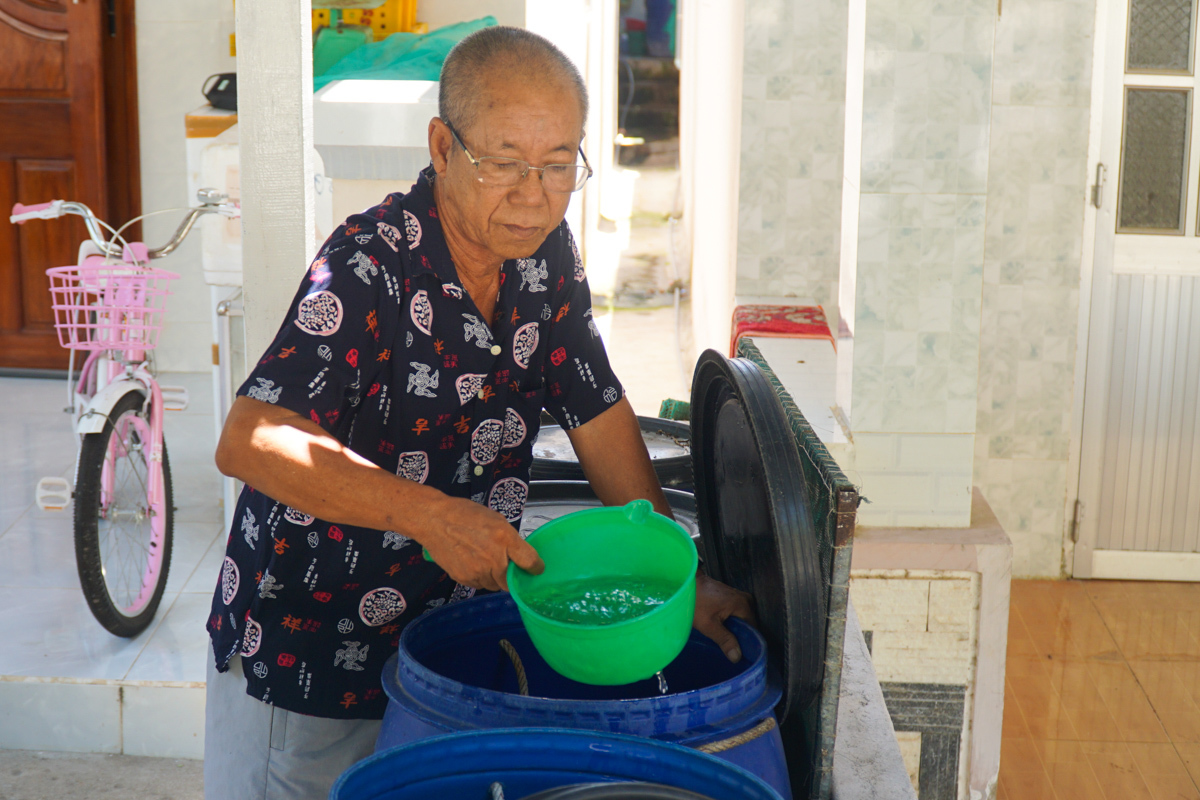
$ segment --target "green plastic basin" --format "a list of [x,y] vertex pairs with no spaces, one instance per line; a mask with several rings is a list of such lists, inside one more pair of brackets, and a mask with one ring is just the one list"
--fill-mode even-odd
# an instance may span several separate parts
[[[696,592],[695,578],[698,562],[695,545],[684,529],[674,521],[653,511],[649,500],[636,500],[624,506],[581,510],[552,520],[533,532],[527,539],[545,562],[545,571],[537,577],[510,563],[507,576],[509,589],[536,649],[553,669],[572,680],[595,685],[621,685],[649,678],[673,661],[683,649],[692,627]],[[595,580],[601,586],[614,579],[667,581],[678,587],[666,601],[640,616],[608,624],[587,624],[555,620],[531,608],[525,599],[553,585]]]

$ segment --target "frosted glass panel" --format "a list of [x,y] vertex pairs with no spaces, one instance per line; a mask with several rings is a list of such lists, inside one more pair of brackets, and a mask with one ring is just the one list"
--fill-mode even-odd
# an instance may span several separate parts
[[1132,0],[1130,7],[1129,30],[1129,48],[1127,66],[1128,70],[1191,71],[1191,37],[1193,29],[1194,0]]
[[1138,89],[1126,89],[1125,111],[1118,219],[1118,230],[1140,229],[1167,232],[1182,232],[1184,187],[1189,123],[1190,91]]

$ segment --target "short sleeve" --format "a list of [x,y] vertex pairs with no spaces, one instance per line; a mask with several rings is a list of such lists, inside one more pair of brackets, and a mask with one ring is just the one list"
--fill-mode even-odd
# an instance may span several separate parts
[[578,251],[568,227],[563,223],[556,233],[562,240],[562,249],[559,261],[561,278],[551,304],[548,357],[546,365],[546,409],[568,430],[584,424],[617,403],[624,395],[624,390],[613,371],[593,316],[590,290]]
[[308,417],[330,431],[336,431],[349,410],[360,403],[364,383],[374,372],[384,321],[393,316],[396,300],[391,298],[389,315],[387,299],[398,291],[396,276],[401,272],[399,255],[391,247],[399,232],[368,213],[351,216],[328,240],[304,277],[279,332],[237,393],[256,400],[279,405]]

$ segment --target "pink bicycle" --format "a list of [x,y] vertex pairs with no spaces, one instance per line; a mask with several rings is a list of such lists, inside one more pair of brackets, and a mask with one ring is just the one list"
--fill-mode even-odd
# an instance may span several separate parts
[[[180,276],[148,265],[151,260],[166,256],[178,247],[201,215],[213,213],[237,217],[239,209],[211,190],[200,190],[201,205],[190,209],[168,244],[156,249],[121,238],[122,229],[112,229],[82,203],[56,201],[31,206],[15,205],[9,220],[15,224],[73,214],[83,217],[90,237],[80,245],[78,264],[47,269],[59,343],[71,351],[68,373],[69,407],[80,442],[76,463],[74,492],[62,477],[41,478],[36,491],[37,505],[46,510],[62,510],[74,499],[74,536],[77,567],[84,595],[94,616],[112,634],[132,638],[151,624],[162,597],[169,570],[173,536],[173,498],[169,462],[163,435],[163,412],[187,408],[186,389],[159,385],[149,356],[158,343],[169,283]],[[77,377],[73,378],[76,351],[88,353]]]

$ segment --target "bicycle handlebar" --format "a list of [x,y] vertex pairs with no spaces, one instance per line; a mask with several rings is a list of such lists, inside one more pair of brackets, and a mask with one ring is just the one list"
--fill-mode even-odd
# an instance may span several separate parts
[[24,205],[17,202],[13,207],[10,222],[16,224],[22,224],[31,219],[53,219],[62,216],[64,212],[62,211],[63,201],[55,200],[50,202],[31,205]]
[[[106,257],[123,258],[124,250],[122,245],[108,239],[100,228],[100,221],[85,204],[68,201],[55,200],[50,202],[32,205],[14,204],[10,218],[10,223],[23,224],[30,219],[52,219],[71,214],[83,217],[90,238]],[[202,189],[197,193],[202,205],[190,209],[170,240],[164,246],[146,251],[148,258],[153,259],[164,257],[176,249],[188,234],[199,217],[205,214],[219,214],[230,218],[240,216],[240,208],[235,204],[226,202],[226,196],[209,189]]]

